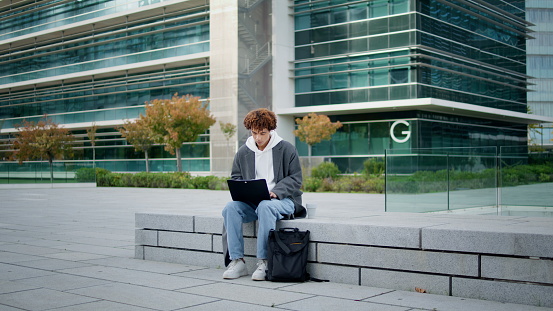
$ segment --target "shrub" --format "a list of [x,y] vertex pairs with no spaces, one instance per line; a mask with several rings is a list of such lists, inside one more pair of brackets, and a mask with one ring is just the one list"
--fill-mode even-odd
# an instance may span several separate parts
[[216,184],[218,181],[218,177],[214,176],[197,176],[192,179],[192,184],[195,189],[210,189],[210,184]]
[[385,185],[384,177],[377,177],[367,178],[363,176],[346,176],[348,177],[343,177],[335,181],[334,186],[334,192],[347,192],[370,193],[384,193],[384,183]]
[[228,188],[227,177],[222,177],[218,178],[214,178],[211,180],[210,180],[208,185],[209,189],[214,190],[228,190]]
[[530,184],[540,182],[548,182],[553,176],[553,166],[547,165],[516,165],[518,166],[504,167],[501,171],[501,176],[502,186],[513,186],[526,184]]
[[551,180],[551,176],[544,173],[540,173],[539,178],[538,178],[540,182],[549,182]]
[[383,178],[371,178],[373,179],[368,179],[365,181],[364,188],[364,192],[371,193],[384,193],[385,189],[385,179]]
[[360,187],[359,186],[361,182],[359,177],[345,177],[337,180],[333,183],[333,189],[330,191],[337,192],[346,192],[344,193],[353,192],[358,192]]
[[96,180],[96,173],[94,168],[80,168],[75,171],[75,180],[79,182],[91,182]]
[[384,174],[385,170],[385,164],[383,160],[375,158],[370,159],[363,162],[363,169],[362,174],[367,177],[371,176],[372,175],[379,175],[377,176]]
[[307,192],[315,192],[319,191],[319,187],[320,189],[322,185],[322,179],[318,178],[310,177],[306,178],[305,178],[303,182],[303,190]]
[[336,179],[336,178],[340,172],[339,168],[338,167],[335,163],[329,162],[323,162],[316,167],[312,169],[311,176],[315,178],[325,179],[326,178]]
[[334,191],[335,187],[334,185],[335,181],[331,178],[323,178],[322,181],[321,185],[319,189],[320,192],[330,192]]
[[96,180],[97,186],[109,186],[108,183],[108,179],[106,176],[111,173],[109,170],[101,168],[96,168],[95,170],[96,176]]
[[173,173],[169,187],[172,188],[177,188],[188,189],[193,188],[193,179],[191,175],[189,173],[185,172],[180,172],[182,173]]

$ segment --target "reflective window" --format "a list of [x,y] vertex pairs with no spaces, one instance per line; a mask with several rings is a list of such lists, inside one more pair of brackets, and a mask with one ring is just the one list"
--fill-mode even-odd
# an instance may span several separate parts
[[[209,32],[208,15],[202,15],[198,17],[192,13],[204,12],[196,10],[179,16],[172,16],[176,21],[172,23],[168,22],[163,26],[155,26],[144,28],[145,24],[122,24],[108,31],[88,32],[83,33],[82,37],[62,38],[54,38],[48,42],[31,45],[0,55],[0,61],[3,69],[0,73],[0,83],[10,83],[65,74],[129,64],[208,51],[209,47]],[[163,16],[155,19],[148,19],[147,23],[156,23],[164,21]],[[193,26],[187,26],[192,23],[200,23]]]
[[[6,9],[0,10],[1,15],[9,18],[0,22],[0,40],[3,40],[43,30],[61,26],[111,14],[124,11],[146,5],[161,2],[167,0],[157,0],[153,1],[143,0],[81,0],[77,1],[62,2],[58,5],[43,7],[56,1],[41,2],[37,2],[29,6],[27,2],[22,3],[20,10],[16,2]],[[31,12],[26,14],[20,13]]]
[[[409,150],[413,148],[431,148],[468,147],[511,146],[525,146],[526,134],[524,126],[514,127],[509,124],[493,124],[493,126],[480,126],[476,124],[477,120],[466,118],[457,122],[450,122],[421,119],[405,119],[409,124],[409,129],[398,125],[394,129],[396,138],[400,139],[404,137],[403,131],[410,130],[410,138],[405,142],[401,143],[393,140],[390,133],[393,121],[387,121],[343,122],[343,127],[338,130],[329,141],[324,141],[312,147],[312,155],[332,158],[333,162],[338,161],[342,164],[341,171],[346,172],[359,172],[362,167],[352,159],[357,159],[361,156],[383,156],[387,150]],[[296,144],[300,156],[307,156],[307,145],[296,138]],[[334,117],[338,120],[354,117],[346,115]],[[437,115],[426,114],[431,118],[441,118]]]
[[[92,82],[84,82],[54,86],[33,90],[13,92],[8,96],[0,96],[0,119],[6,119],[3,125],[4,128],[13,127],[21,122],[23,118],[30,120],[38,120],[46,113],[56,122],[61,123],[89,122],[100,120],[114,120],[135,118],[144,110],[143,106],[145,102],[157,98],[170,98],[174,93],[185,94],[191,94],[205,98],[209,98],[209,74],[203,65],[175,69],[167,71],[116,77]],[[144,81],[151,81],[151,83],[140,83]],[[81,91],[84,87],[88,91]]]

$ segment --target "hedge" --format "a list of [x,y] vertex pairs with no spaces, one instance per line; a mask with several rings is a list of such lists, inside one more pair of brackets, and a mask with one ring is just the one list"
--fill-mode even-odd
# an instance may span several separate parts
[[[420,193],[443,192],[448,190],[496,188],[497,173],[496,169],[487,169],[479,172],[458,171],[454,170],[424,171],[418,171],[412,174],[400,176],[388,176],[388,191],[395,193]],[[326,162],[313,169],[310,177],[304,177],[302,190],[306,192],[349,192],[372,193],[385,193],[385,178],[382,172],[383,165],[369,159],[362,174],[350,176],[344,175],[338,175],[339,171],[335,163]],[[205,176],[191,176],[188,172],[178,173],[113,173],[106,170],[97,168],[96,173],[97,185],[101,187],[138,187],[227,190],[227,177]],[[553,165],[519,165],[502,168],[500,176],[500,186],[505,187],[536,183],[553,182]],[[89,169],[84,170],[76,174],[76,178],[89,179],[90,175]]]
[[208,176],[200,176],[192,177],[188,172],[160,173],[148,173],[144,172],[138,173],[120,173],[104,172],[101,174],[97,174],[97,185],[100,187],[135,187],[158,188],[170,188],[193,189],[227,190],[228,188],[226,181],[228,178],[224,177]]

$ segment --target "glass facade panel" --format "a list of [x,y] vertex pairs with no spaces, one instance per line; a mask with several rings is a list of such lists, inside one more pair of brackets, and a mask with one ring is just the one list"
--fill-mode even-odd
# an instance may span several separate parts
[[[348,159],[364,157],[384,156],[388,151],[409,153],[411,149],[440,150],[447,148],[469,147],[474,148],[509,146],[526,146],[526,131],[524,125],[512,126],[509,130],[506,123],[497,123],[492,126],[487,121],[468,118],[448,118],[447,116],[429,113],[417,112],[414,119],[389,115],[378,116],[368,115],[345,115],[332,117],[345,125],[333,135],[331,140],[322,142],[313,146],[311,155],[338,159],[338,156]],[[296,141],[300,156],[307,156],[307,146],[297,138]],[[390,121],[358,121],[351,123],[346,120],[353,119],[376,119],[390,117]],[[355,172],[352,167],[348,167],[348,172]],[[420,165],[421,160],[415,157]],[[431,160],[428,165],[432,165]]]
[[[91,122],[97,120],[108,120],[131,119],[135,118],[144,111],[144,102],[157,98],[170,98],[176,91],[180,94],[191,94],[205,98],[209,97],[209,75],[205,66],[201,65],[161,72],[156,72],[125,77],[121,76],[92,82],[84,82],[76,84],[55,86],[35,90],[16,92],[0,97],[0,119],[5,119],[3,127],[13,127],[17,124],[21,123],[23,118],[34,122],[47,114],[54,122],[63,123]],[[40,95],[52,93],[63,93],[63,99],[58,96],[44,98]],[[151,84],[137,82],[142,80],[159,81]],[[80,91],[81,88],[88,88],[94,90],[85,92]],[[151,92],[158,88],[159,92]],[[166,90],[169,86],[171,91]],[[124,93],[120,92],[129,89]],[[155,85],[154,90],[151,85]]]
[[[348,93],[347,104],[357,99],[371,101],[416,98],[435,98],[525,113],[527,87],[525,58],[526,24],[513,19],[509,20],[499,14],[492,14],[486,9],[476,9],[463,3],[453,6],[449,3],[424,0],[413,2],[412,8],[417,11],[410,11],[410,1],[398,1],[378,0],[365,3],[342,3],[335,8],[331,2],[322,1],[315,4],[296,1],[296,19],[303,23],[296,23],[296,68],[316,65],[318,57],[354,63],[352,53],[362,53],[379,61],[367,62],[368,81],[363,78],[364,73],[352,72],[354,67],[350,64],[347,88],[360,87],[380,87],[366,90],[367,97]],[[310,77],[310,73],[298,70],[295,74],[295,79],[301,79],[301,84],[297,83],[296,94],[301,106],[317,104],[328,101],[314,100],[326,96],[308,92],[323,91],[346,87],[345,76],[329,78],[345,81],[341,84],[332,83],[326,88],[328,82],[320,77]],[[414,93],[411,88],[391,89],[392,84],[419,84],[418,91]],[[505,7],[506,11],[522,18],[525,12],[516,7]],[[402,49],[405,57],[393,59],[391,49]],[[405,67],[391,67],[401,60]],[[311,16],[311,24],[304,23],[306,16]],[[340,17],[340,24],[333,16],[336,12]],[[334,69],[330,68],[329,75],[333,75]],[[330,98],[330,103],[340,103]],[[346,29],[343,23],[350,23]],[[363,50],[366,41],[369,45]],[[348,10],[347,18],[344,10]],[[317,88],[309,87],[316,84]]]
[[[0,12],[5,20],[0,23],[0,40],[3,40],[43,30],[66,25],[120,12],[150,4],[166,1],[166,0],[147,1],[139,0],[103,0],[99,1],[93,0],[82,0],[62,3],[53,6],[47,2],[39,2],[29,6],[24,3],[21,4],[21,9],[17,10],[18,4],[13,5],[11,10],[7,8]],[[2,11],[8,11],[6,14]]]
[[0,56],[4,69],[0,75],[0,83],[4,84],[73,73],[141,62],[208,51],[209,47],[209,14],[199,14],[207,11],[203,9],[186,13],[172,18],[180,21],[175,24],[162,26],[144,27],[150,24],[158,24],[165,19],[159,17],[151,18],[141,23],[124,23],[115,28],[102,32],[90,31],[82,33],[79,37],[69,39],[61,36],[46,43],[38,42],[27,47],[20,47]]
[[[534,31],[531,36],[536,39],[528,40],[527,45],[527,62],[528,76],[534,77],[528,81],[532,83],[529,87],[533,92],[528,93],[528,103],[531,113],[553,117],[553,5],[546,1],[527,1],[526,14],[526,19],[534,25],[530,27]],[[531,138],[531,144],[542,149],[549,149],[553,147],[553,123],[541,124],[539,131],[531,130],[529,134]]]

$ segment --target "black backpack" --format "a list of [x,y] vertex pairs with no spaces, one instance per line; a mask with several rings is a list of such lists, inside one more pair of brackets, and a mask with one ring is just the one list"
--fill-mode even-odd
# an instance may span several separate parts
[[310,234],[309,230],[300,232],[298,228],[282,228],[278,230],[270,230],[268,240],[268,258],[266,274],[266,280],[278,282],[303,282],[311,279],[307,270],[308,248]]

